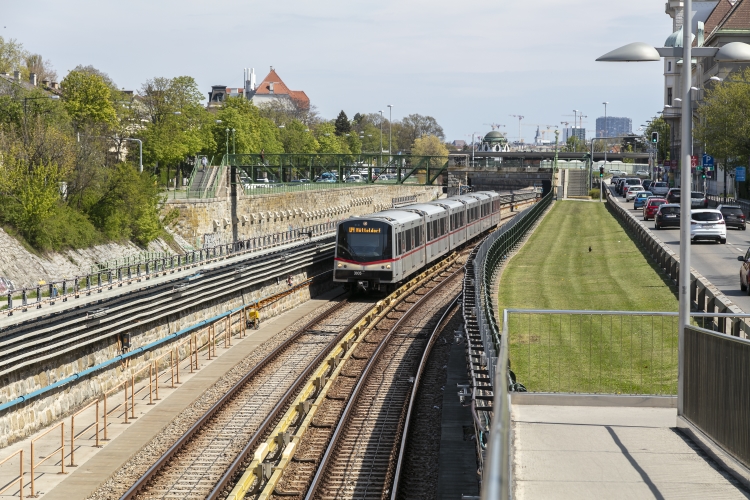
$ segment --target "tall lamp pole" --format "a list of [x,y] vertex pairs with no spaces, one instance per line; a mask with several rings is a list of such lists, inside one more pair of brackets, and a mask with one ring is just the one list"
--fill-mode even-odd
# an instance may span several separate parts
[[228,138],[229,140],[229,135],[230,129],[226,127],[225,132],[226,133],[225,148],[226,154],[228,157],[229,151],[228,147],[229,143]]
[[392,110],[393,104],[386,105],[389,109],[389,158],[392,154]]
[[[610,102],[603,102],[604,107],[605,111],[605,124],[603,137],[607,137],[608,135],[607,112],[607,106]],[[607,158],[607,150],[608,148],[605,144],[604,153],[604,164],[606,168]],[[593,155],[592,158],[593,160]]]

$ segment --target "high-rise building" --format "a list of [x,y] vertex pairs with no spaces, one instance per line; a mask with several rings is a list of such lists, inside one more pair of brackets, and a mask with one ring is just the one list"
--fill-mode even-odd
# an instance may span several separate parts
[[599,117],[596,121],[596,137],[617,137],[632,134],[632,121],[630,118],[622,117]]
[[586,140],[586,129],[579,127],[568,127],[563,129],[563,135],[562,140],[564,143],[567,142],[570,137],[578,137],[579,140],[585,142]]

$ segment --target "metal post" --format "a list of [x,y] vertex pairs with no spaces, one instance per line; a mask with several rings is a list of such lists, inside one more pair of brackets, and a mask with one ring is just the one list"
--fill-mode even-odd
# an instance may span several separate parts
[[[691,87],[692,83],[692,68],[690,62],[692,58],[692,0],[684,0],[683,43],[683,57],[682,78],[683,92],[681,126],[682,165],[681,170],[681,192],[683,197],[690,195],[691,189],[690,179],[691,165],[692,119]],[[678,365],[678,398],[677,405],[678,415],[682,415],[684,408],[684,330],[689,323],[690,305],[690,219],[691,207],[690,203],[681,203],[680,245],[679,280]]]

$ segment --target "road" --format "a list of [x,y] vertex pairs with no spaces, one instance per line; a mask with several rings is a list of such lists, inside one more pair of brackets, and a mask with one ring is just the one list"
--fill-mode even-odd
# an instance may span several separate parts
[[[723,245],[712,242],[699,242],[691,244],[691,267],[701,274],[745,312],[750,312],[750,296],[745,292],[740,291],[739,284],[739,274],[740,264],[737,260],[737,256],[743,256],[750,245],[750,231],[743,231],[735,229],[727,229],[727,244]],[[679,228],[655,230],[653,221],[642,221],[642,210],[632,210],[633,202],[625,202],[624,198],[618,196],[612,191],[614,198],[624,207],[637,216],[642,226],[647,228],[651,231],[675,253],[679,255]]]

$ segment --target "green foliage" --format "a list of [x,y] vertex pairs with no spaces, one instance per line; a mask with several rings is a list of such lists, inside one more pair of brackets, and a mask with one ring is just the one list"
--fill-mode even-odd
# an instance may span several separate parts
[[61,83],[63,91],[63,101],[66,110],[77,129],[86,123],[114,124],[116,117],[110,89],[101,76],[72,70]]
[[21,70],[23,65],[23,61],[26,55],[26,52],[21,44],[14,39],[5,40],[1,35],[0,38],[0,73],[12,73],[16,70]]
[[315,131],[317,141],[319,144],[319,148],[318,152],[323,153],[334,153],[338,154],[349,152],[343,150],[341,141],[339,139],[335,134],[335,128],[333,124],[329,123],[325,123],[317,127]]
[[134,166],[120,162],[108,176],[105,182],[103,195],[89,206],[86,211],[91,219],[107,238],[115,240],[131,239],[137,243],[144,245],[158,237],[162,227],[159,217],[160,207],[159,190],[154,178],[145,173],[139,174]]
[[658,117],[650,123],[645,133],[646,138],[649,142],[651,139],[651,134],[655,131],[659,133],[659,142],[657,146],[658,161],[661,163],[666,160],[670,160],[670,126],[662,117]]
[[294,120],[281,129],[280,138],[283,147],[283,151],[287,153],[298,154],[312,154],[317,152],[319,147],[318,142],[308,128],[298,120]]
[[41,223],[39,235],[35,243],[35,247],[41,250],[56,250],[64,248],[85,248],[105,241],[104,237],[84,214],[74,209],[62,201],[58,201],[52,214]]
[[434,156],[445,157],[447,159],[449,152],[444,143],[437,136],[431,135],[426,135],[415,140],[411,147],[411,154],[417,156]]
[[746,83],[750,77],[750,67],[741,72],[734,73],[725,81],[706,91],[705,99],[698,109],[699,118],[695,124],[695,138],[706,144],[706,152],[718,159],[720,169],[733,167],[737,165],[746,165],[750,156],[750,122],[747,118],[750,112],[750,86]]
[[594,188],[589,190],[588,195],[593,199],[599,199],[600,195],[600,189],[596,188]]
[[[227,152],[232,153],[235,149],[237,154],[250,153],[256,153],[263,149],[268,153],[284,152],[283,142],[280,138],[280,131],[269,119],[261,117],[258,108],[245,99],[237,97],[229,97],[216,115],[220,123],[214,123],[213,130],[213,138],[221,155]],[[228,142],[229,151],[225,151]]]
[[341,136],[345,134],[350,133],[351,129],[351,125],[345,112],[341,110],[335,121],[335,133],[337,136]]

